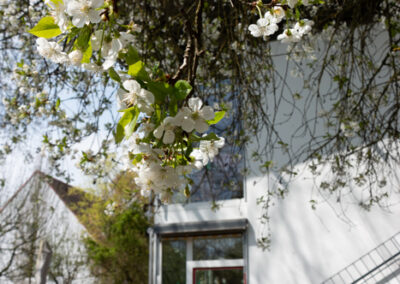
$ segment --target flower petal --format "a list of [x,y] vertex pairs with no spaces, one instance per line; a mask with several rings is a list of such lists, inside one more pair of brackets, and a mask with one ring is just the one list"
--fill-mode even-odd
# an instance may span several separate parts
[[104,4],[104,0],[92,0],[91,3],[91,7],[95,9],[100,7]]
[[96,10],[91,9],[89,10],[87,15],[90,21],[90,22],[95,23],[99,23],[101,20],[101,11],[98,11]]
[[159,139],[161,138],[164,131],[164,125],[162,124],[154,130],[153,134],[155,138]]
[[124,81],[123,86],[125,89],[131,92],[135,93],[139,93],[141,88],[140,84],[135,80],[126,80],[128,81]]
[[86,21],[86,18],[83,16],[74,16],[72,21],[73,25],[79,28],[82,28],[84,25]]
[[187,117],[183,119],[180,123],[181,128],[186,132],[190,133],[191,132],[193,131],[195,124],[195,123],[191,118]]
[[194,111],[199,111],[201,108],[203,104],[200,98],[190,98],[188,102],[189,108]]
[[147,102],[149,104],[153,104],[154,102],[154,96],[150,91],[143,89],[142,88],[139,94],[139,96],[143,98],[143,100]]
[[203,119],[199,119],[195,121],[195,127],[196,131],[200,132],[198,133],[203,133],[207,131],[209,127],[209,126]]
[[175,139],[175,135],[173,131],[172,130],[168,130],[166,131],[165,131],[163,139],[163,143],[166,144],[171,144],[173,143]]
[[210,106],[204,106],[200,111],[200,115],[206,120],[210,120],[214,119],[215,116],[213,108]]

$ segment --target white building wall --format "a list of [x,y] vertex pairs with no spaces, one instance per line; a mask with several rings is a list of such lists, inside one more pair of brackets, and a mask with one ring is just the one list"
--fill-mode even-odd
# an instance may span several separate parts
[[[273,199],[269,210],[270,224],[263,224],[260,218],[265,212],[257,200],[262,197],[266,197],[268,190],[279,185],[273,171],[268,175],[259,171],[259,164],[250,159],[246,162],[250,173],[245,180],[245,194],[244,199],[216,202],[222,206],[214,212],[210,203],[196,203],[185,205],[168,205],[162,206],[156,216],[155,224],[162,224],[247,218],[249,223],[247,234],[249,284],[263,284],[320,283],[339,271],[400,231],[400,200],[396,195],[392,195],[387,208],[375,207],[368,211],[358,206],[361,193],[355,189],[351,194],[349,188],[344,189],[340,202],[336,202],[330,194],[316,192],[316,185],[322,181],[312,177],[308,171],[304,170],[290,183],[288,195],[283,199]],[[282,139],[290,140],[292,135],[304,120],[300,113],[296,114],[288,121],[284,107],[276,110],[277,121],[284,121],[277,130]],[[280,43],[272,46],[272,53],[284,54],[275,58],[276,71],[284,74],[287,68],[291,69],[293,64],[286,65],[287,61],[283,51],[287,48]],[[257,246],[257,240],[268,235],[268,225],[271,233],[271,249],[264,251]],[[390,195],[399,191],[400,182],[392,175],[386,188]],[[292,91],[302,94],[303,82],[302,78],[291,78],[290,85]],[[287,156],[282,151],[274,157],[275,166],[278,168],[287,161]],[[304,135],[290,141],[297,147],[305,144],[311,137]],[[296,106],[300,109],[304,109],[307,98],[309,106],[313,105],[307,95],[303,93],[303,100],[296,101]],[[256,143],[247,146],[247,157],[251,157],[253,152],[257,151]],[[325,132],[324,125],[318,123],[316,132],[322,136]],[[264,105],[274,105],[273,96],[267,96]],[[258,141],[267,141],[264,133],[260,133]],[[316,200],[316,209],[312,209],[310,200]],[[325,177],[330,174],[328,169],[320,178]],[[331,81],[326,81],[325,87],[329,88]],[[304,165],[299,165],[299,169],[306,169]],[[386,39],[376,38],[378,42]],[[309,109],[310,115],[315,110]],[[400,165],[392,165],[396,169]],[[288,110],[293,106],[287,105]]]
[[350,197],[337,204],[326,201],[319,201],[314,211],[311,206],[310,201],[313,196],[313,181],[303,176],[298,178],[290,187],[289,194],[282,200],[276,200],[275,204],[270,208],[270,217],[271,243],[270,250],[263,251],[257,244],[257,240],[267,235],[268,231],[267,225],[262,223],[260,218],[264,212],[261,205],[257,204],[257,199],[265,195],[267,187],[277,183],[271,178],[263,177],[249,177],[246,181],[246,198],[219,202],[220,207],[216,210],[211,210],[211,203],[195,203],[184,205],[178,204],[162,206],[156,216],[156,224],[163,224],[223,220],[247,218],[249,223],[247,234],[248,248],[248,278],[250,284],[279,283],[320,283],[400,231],[400,202],[388,208],[373,207],[369,212],[357,205],[356,200]]

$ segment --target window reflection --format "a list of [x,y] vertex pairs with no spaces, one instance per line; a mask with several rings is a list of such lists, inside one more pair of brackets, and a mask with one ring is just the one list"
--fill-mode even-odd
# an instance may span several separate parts
[[205,168],[191,176],[194,182],[191,188],[191,193],[190,202],[226,200],[243,197],[243,176],[240,174],[244,167],[244,161],[241,154],[242,150],[235,146],[227,145],[221,149],[219,155],[215,157],[213,162],[209,163]]
[[[171,200],[172,203],[197,202],[227,200],[243,197],[243,172],[245,168],[244,147],[239,139],[240,135],[243,131],[239,112],[237,112],[239,101],[231,101],[232,105],[232,109],[228,113],[219,123],[210,127],[210,131],[225,138],[225,146],[220,150],[218,155],[205,167],[201,170],[194,173],[189,177],[194,181],[190,188],[190,196],[187,200],[182,193],[174,195]],[[212,105],[218,101],[212,95],[208,95],[207,104]],[[229,101],[230,97],[228,94],[224,99],[225,102]]]
[[166,240],[162,242],[162,278],[163,284],[185,284],[186,280],[186,240]]
[[194,239],[193,244],[193,260],[204,260],[227,259],[239,259],[243,258],[242,236],[232,236],[230,237],[210,237],[204,238]]
[[222,268],[214,269],[216,268],[210,269],[195,269],[195,279],[194,283],[197,284],[242,284],[244,279],[243,274],[243,270],[240,266],[240,268]]

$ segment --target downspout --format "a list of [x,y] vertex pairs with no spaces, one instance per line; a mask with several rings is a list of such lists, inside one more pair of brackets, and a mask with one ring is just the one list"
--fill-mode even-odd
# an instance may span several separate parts
[[148,227],[147,232],[149,235],[149,267],[148,284],[154,284],[153,277],[153,270],[154,270],[153,266],[154,250],[153,251],[154,243],[154,232],[153,228],[149,228]]

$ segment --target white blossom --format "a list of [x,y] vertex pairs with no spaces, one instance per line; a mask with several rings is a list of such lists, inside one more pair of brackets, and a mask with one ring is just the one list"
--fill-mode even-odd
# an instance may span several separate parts
[[67,3],[67,13],[72,17],[72,21],[73,25],[79,28],[83,27],[85,24],[94,23],[99,23],[101,20],[101,15],[102,11],[97,9],[104,5],[104,0],[73,0]]
[[174,130],[176,126],[175,125],[175,119],[172,117],[166,117],[160,125],[154,130],[153,135],[158,139],[159,139],[163,136],[163,143],[166,144],[171,144],[173,143],[175,139],[175,135]]
[[154,95],[147,90],[143,89],[137,81],[133,80],[124,81],[123,86],[128,92],[124,92],[121,88],[118,93],[118,100],[121,110],[131,106],[137,105],[140,111],[145,113],[150,116],[153,111],[153,107],[151,106],[154,102]]
[[95,52],[101,49],[101,55],[105,60],[103,64],[103,69],[106,70],[112,67],[115,63],[118,57],[119,52],[123,49],[128,45],[134,42],[134,36],[131,34],[125,32],[121,32],[118,38],[114,38],[108,42],[104,39],[103,31],[99,30],[93,34],[91,38],[92,48]]
[[104,45],[104,49],[102,49],[102,55],[104,50],[105,51],[104,58],[105,60],[103,64],[103,68],[104,70],[108,70],[110,68],[115,64],[118,57],[118,54],[123,48],[124,47],[121,40],[119,39],[111,39],[113,40],[109,43],[103,43]]
[[304,19],[299,22],[296,23],[294,27],[294,31],[300,35],[301,37],[306,34],[308,34],[311,30],[314,23],[312,20]]
[[154,130],[155,126],[153,123],[144,123],[142,125],[141,123],[140,131],[144,134],[145,138],[147,136]]
[[287,1],[290,8],[294,8],[296,5],[298,1],[299,0],[289,0]]
[[225,144],[225,140],[223,137],[219,137],[219,140],[213,141],[203,140],[201,141],[198,149],[194,149],[191,155],[194,157],[195,161],[194,160],[194,165],[197,169],[201,169],[202,167],[207,165],[208,163],[213,161],[214,157],[218,154],[220,148],[222,148]]
[[284,19],[286,15],[284,10],[283,8],[279,6],[275,6],[273,9],[273,16],[276,18],[277,22],[278,23],[279,23]]
[[100,73],[104,71],[103,66],[99,65],[98,65],[95,63],[84,63],[83,62],[82,67],[85,69],[89,71],[96,72],[96,73]]
[[357,122],[351,121],[347,123],[342,123],[340,124],[340,128],[343,133],[345,137],[349,137],[350,138],[355,136],[356,132],[358,132],[360,129],[359,123]]
[[110,216],[114,214],[115,205],[116,205],[113,201],[112,203],[108,203],[105,209],[104,208],[104,213],[108,216]]
[[55,22],[59,27],[62,32],[66,32],[68,27],[68,21],[69,23],[68,17],[66,14],[66,8],[64,4],[64,2],[67,2],[67,0],[61,1],[59,1],[45,0],[45,2],[51,9],[51,14],[55,21]]
[[293,28],[289,29],[285,29],[283,33],[279,35],[278,35],[277,39],[284,43],[299,42],[304,35],[308,34],[311,30],[314,23],[313,21],[307,19],[303,19],[295,24]]
[[75,50],[68,54],[69,62],[73,65],[80,65],[83,57],[83,53],[79,50]]
[[158,163],[154,162],[146,163],[147,162],[140,164],[136,170],[138,175],[135,179],[135,183],[140,187],[142,195],[146,196],[152,191],[159,193],[165,193],[169,189],[176,189],[181,187],[182,182],[182,178],[180,177],[175,169],[169,166],[162,166]]
[[277,24],[278,22],[278,18],[273,15],[272,15],[269,11],[265,13],[264,17],[257,20],[257,24],[253,24],[249,26],[249,30],[254,37],[261,37],[261,36],[265,39],[270,35],[274,34],[279,28]]
[[281,41],[283,43],[299,42],[301,39],[301,37],[295,30],[291,29],[285,29],[282,34],[278,35],[277,39]]
[[44,38],[39,38],[36,40],[37,46],[37,48],[40,55],[56,63],[62,63],[68,60],[66,53],[62,52],[62,48],[61,47],[58,43],[54,42],[50,42],[48,41]]
[[193,129],[200,133],[203,133],[207,131],[209,127],[207,120],[212,120],[215,116],[213,108],[209,106],[203,106],[203,102],[198,98],[190,98],[188,102],[188,107],[184,107],[180,110],[176,116],[176,125],[180,126],[184,131],[189,132],[193,131]]

